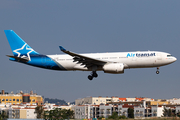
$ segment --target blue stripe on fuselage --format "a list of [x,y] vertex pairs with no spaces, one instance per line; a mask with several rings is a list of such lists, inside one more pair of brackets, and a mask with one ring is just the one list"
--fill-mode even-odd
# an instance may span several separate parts
[[[21,62],[23,63],[34,66],[43,68],[47,69],[56,70],[66,70],[63,66],[58,63],[57,63],[47,56],[46,55],[42,55],[38,54],[40,55],[30,55],[31,60],[26,63],[27,62]],[[19,61],[13,58],[12,60],[10,57],[10,60],[15,61]]]
[[45,55],[31,55],[33,56],[29,56],[31,57],[31,61],[30,61],[26,64],[29,64],[34,66],[41,67],[48,69],[57,70],[67,70],[59,64],[57,66],[57,63],[47,56]]

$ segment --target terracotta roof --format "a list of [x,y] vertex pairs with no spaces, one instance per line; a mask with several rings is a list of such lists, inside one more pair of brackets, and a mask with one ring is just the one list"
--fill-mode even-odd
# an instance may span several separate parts
[[137,100],[141,101],[145,99],[143,98],[136,98],[136,100]]
[[119,100],[124,101],[126,101],[126,98],[119,98]]

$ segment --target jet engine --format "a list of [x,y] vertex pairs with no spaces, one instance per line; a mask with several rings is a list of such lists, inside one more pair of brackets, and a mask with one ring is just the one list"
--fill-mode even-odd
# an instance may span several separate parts
[[103,67],[104,74],[105,73],[119,74],[124,73],[124,67],[123,63],[107,63],[109,64],[105,64]]

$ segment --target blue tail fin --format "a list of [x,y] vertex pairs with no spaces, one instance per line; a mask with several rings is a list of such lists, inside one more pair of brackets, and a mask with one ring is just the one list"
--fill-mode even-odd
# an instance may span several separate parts
[[27,57],[30,59],[30,55],[36,55],[40,53],[38,53],[31,48],[27,43],[22,40],[24,39],[22,39],[12,30],[4,30],[5,33],[11,48],[14,55],[14,56],[22,58]]

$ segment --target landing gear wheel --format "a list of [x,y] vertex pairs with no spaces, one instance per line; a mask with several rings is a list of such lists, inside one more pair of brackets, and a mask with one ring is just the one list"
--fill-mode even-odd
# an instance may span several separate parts
[[159,74],[159,67],[157,67],[156,75],[157,74]]
[[95,77],[95,78],[98,77],[98,73],[97,75],[96,71],[92,71],[91,75],[88,76],[88,79],[91,80]]
[[98,74],[95,72],[93,72],[92,75],[94,77],[98,77]]
[[89,75],[88,78],[90,80],[94,79],[93,78],[93,76]]
[[159,71],[156,71],[156,74],[159,74]]

